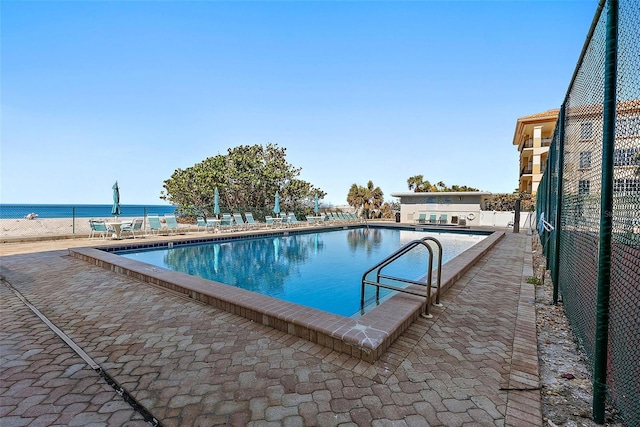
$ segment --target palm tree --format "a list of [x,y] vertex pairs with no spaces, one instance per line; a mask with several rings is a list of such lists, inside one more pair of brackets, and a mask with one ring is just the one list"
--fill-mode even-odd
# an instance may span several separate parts
[[[375,187],[371,179],[367,184],[367,191],[366,193],[368,197],[367,203],[369,208],[367,209],[377,211],[381,207],[384,201],[384,194],[379,187]],[[369,217],[369,215],[366,216]]]
[[347,196],[347,201],[349,205],[353,207],[358,211],[361,209],[366,218],[370,218],[370,211],[379,209],[382,205],[384,200],[384,194],[379,187],[375,187],[372,181],[370,180],[365,188],[354,183],[351,187]]
[[347,196],[347,201],[349,205],[355,208],[357,213],[362,207],[363,209],[366,199],[365,188],[358,185],[354,183],[351,187]]
[[423,175],[417,175],[409,178],[407,180],[408,189],[410,190],[414,190],[415,188],[415,192],[419,192],[418,191],[423,182]]
[[432,186],[430,182],[423,180],[423,175],[417,175],[407,179],[407,182],[409,190],[414,190],[414,192],[428,192],[432,191]]

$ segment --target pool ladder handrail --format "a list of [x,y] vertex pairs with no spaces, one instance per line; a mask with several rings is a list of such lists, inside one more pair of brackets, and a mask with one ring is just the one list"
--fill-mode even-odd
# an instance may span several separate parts
[[[433,317],[429,312],[429,303],[431,296],[433,261],[433,250],[427,242],[432,241],[436,243],[439,251],[436,284],[437,293],[435,305],[441,308],[440,297],[442,261],[442,255],[443,251],[441,243],[437,239],[428,236],[421,239],[412,240],[368,270],[362,275],[361,292],[361,314],[364,314],[365,296],[365,285],[371,285],[376,286],[376,302],[379,302],[380,287],[419,296],[426,296],[425,312],[421,316],[427,318]],[[390,264],[414,248],[419,245],[422,245],[426,247],[429,253],[429,257],[426,283],[382,274],[382,269]],[[387,279],[426,287],[426,295],[418,291],[386,284],[380,283],[380,279]],[[377,279],[375,282],[366,279],[367,275],[377,269],[376,275]]]

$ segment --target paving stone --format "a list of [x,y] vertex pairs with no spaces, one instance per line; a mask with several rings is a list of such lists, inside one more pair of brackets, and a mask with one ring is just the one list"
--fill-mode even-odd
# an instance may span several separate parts
[[[434,319],[418,318],[376,363],[370,364],[154,286],[150,286],[70,257],[63,251],[3,255],[0,263],[1,275],[66,333],[166,426],[212,425],[216,424],[262,426],[278,425],[371,426],[472,425],[509,425],[509,416],[516,424],[523,412],[534,419],[540,405],[539,396],[508,398],[513,392],[499,391],[500,387],[517,383],[538,381],[535,333],[535,310],[522,276],[526,262],[527,236],[509,233],[441,298],[444,308],[433,308]],[[48,328],[2,283],[0,312],[5,326],[0,333],[0,380],[2,425],[71,424],[144,425],[144,420]]]

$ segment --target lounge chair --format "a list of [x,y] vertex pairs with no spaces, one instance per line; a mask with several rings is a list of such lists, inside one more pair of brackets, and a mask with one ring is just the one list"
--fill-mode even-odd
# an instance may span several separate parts
[[447,214],[442,214],[440,215],[439,224],[447,224]]
[[289,216],[285,214],[279,214],[279,218],[280,224],[281,226],[288,227],[290,224],[289,220]]
[[272,216],[267,215],[266,217],[265,215],[265,223],[267,228],[270,227],[274,226],[275,224]]
[[123,224],[121,227],[121,235],[124,236],[128,232],[135,240],[136,236],[136,232],[140,233],[140,237],[143,237],[143,233],[142,229],[143,223],[143,219],[139,218],[135,218],[131,223],[127,224]]
[[260,224],[256,221],[254,220],[253,215],[251,212],[245,212],[245,223],[248,229],[249,228],[257,228]]
[[296,226],[300,225],[300,223],[297,219],[297,218],[293,212],[289,212],[288,216],[288,224],[292,226]]
[[214,232],[218,227],[221,221],[215,218],[207,218],[206,221],[206,231],[210,231]]
[[248,228],[248,224],[247,223],[243,218],[241,213],[234,213],[233,216],[237,230],[244,230]]
[[185,234],[185,230],[181,230],[181,228],[177,222],[175,215],[164,215],[167,231],[171,233],[178,234]]
[[426,222],[426,213],[420,212],[418,218],[414,220],[414,223],[417,224],[425,224]]
[[437,215],[435,214],[430,214],[429,221],[429,223],[434,224],[438,223],[437,222]]
[[206,220],[202,217],[198,217],[197,219],[197,223],[198,231],[206,231],[207,229],[207,224]]
[[149,228],[151,235],[158,235],[162,230],[163,232],[163,228],[158,215],[148,215],[147,218],[147,224]]
[[220,227],[221,231],[226,229],[227,230],[231,231],[233,228],[233,218],[230,213],[224,213],[221,220],[220,221]]
[[89,220],[90,228],[91,230],[89,238],[94,239],[96,235],[100,236],[105,240],[109,234],[115,233],[115,230],[109,227],[104,220]]

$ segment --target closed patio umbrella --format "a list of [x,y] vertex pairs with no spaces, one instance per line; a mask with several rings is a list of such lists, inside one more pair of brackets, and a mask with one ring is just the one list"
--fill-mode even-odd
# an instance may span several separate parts
[[315,198],[314,211],[317,217],[319,210],[318,196],[316,194]]
[[276,192],[275,197],[275,202],[273,212],[278,215],[280,214],[280,207],[279,194],[280,193]]
[[116,181],[112,188],[113,190],[113,203],[111,213],[116,219],[118,215],[120,215],[121,211],[120,204],[120,200],[119,187],[117,181]]
[[216,186],[214,193],[214,215],[216,215],[216,217],[220,214],[219,199],[219,192],[217,187]]

